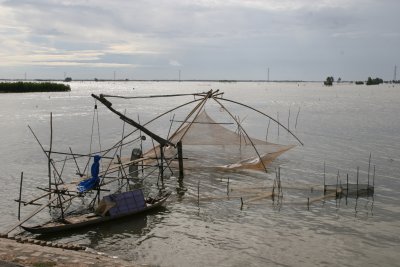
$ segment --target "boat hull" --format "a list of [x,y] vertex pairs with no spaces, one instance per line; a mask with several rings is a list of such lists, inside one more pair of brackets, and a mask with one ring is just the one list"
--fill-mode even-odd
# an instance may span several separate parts
[[36,234],[44,234],[60,232],[82,228],[88,226],[99,224],[107,222],[136,215],[145,213],[158,208],[162,206],[169,196],[169,195],[163,197],[153,204],[149,204],[144,208],[140,210],[114,216],[104,216],[97,215],[93,213],[84,215],[76,216],[69,218],[65,218],[64,222],[49,222],[41,225],[33,226],[25,226],[21,225],[22,228],[27,231]]

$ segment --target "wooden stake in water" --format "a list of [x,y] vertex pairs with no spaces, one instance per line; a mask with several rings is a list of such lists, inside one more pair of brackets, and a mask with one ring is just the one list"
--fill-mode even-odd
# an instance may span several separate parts
[[240,207],[241,211],[243,207],[243,201],[242,197],[240,198],[241,202],[241,209]]
[[374,187],[375,173],[375,166],[374,164],[373,173],[373,187]]
[[347,201],[349,190],[349,178],[347,173],[346,179],[347,181],[346,180],[347,184],[346,189],[347,187],[346,196],[346,207],[347,205]]
[[279,135],[279,112],[277,112],[277,116],[278,128],[278,137]]
[[295,129],[297,126],[297,124],[300,111],[300,107],[299,106],[298,112],[296,118],[295,125]]
[[370,171],[371,157],[371,152],[369,156],[368,172],[368,184],[367,182],[368,186],[367,189],[369,186],[370,175]]
[[18,220],[20,220],[20,214],[21,204],[22,190],[23,176],[23,172],[21,172],[20,185],[19,198],[18,215]]
[[229,195],[229,183],[230,181],[228,176],[227,185],[227,195]]
[[290,129],[290,108],[289,106],[288,117],[288,129]]
[[280,165],[278,168],[278,192],[280,193],[282,191],[281,184],[281,180],[280,169]]
[[338,193],[339,179],[340,174],[339,173],[339,169],[337,174],[336,189],[336,197],[338,197]]
[[326,192],[326,165],[324,160],[324,171],[323,175],[324,187],[324,196]]
[[266,133],[266,143],[268,140],[268,136],[270,124],[271,120],[269,120]]
[[357,199],[358,197],[358,190],[359,176],[359,167],[357,167],[357,176],[356,187],[357,193],[356,191],[357,195]]
[[[49,188],[47,189],[51,190],[51,156],[52,148],[53,132],[52,117],[52,113],[50,113],[50,144],[48,154],[48,172],[49,184]],[[50,194],[49,196],[49,200],[51,198]]]
[[309,211],[309,209],[310,201],[308,196],[307,201],[307,207]]
[[199,196],[200,192],[200,181],[198,181],[198,185],[197,190],[198,188],[197,193],[198,193],[197,196],[198,194],[197,198],[198,202],[198,206],[199,206],[200,198]]
[[178,161],[179,165],[178,163],[179,169],[179,179],[183,179],[184,177],[183,160],[183,156],[182,141],[180,141],[177,143],[178,157]]

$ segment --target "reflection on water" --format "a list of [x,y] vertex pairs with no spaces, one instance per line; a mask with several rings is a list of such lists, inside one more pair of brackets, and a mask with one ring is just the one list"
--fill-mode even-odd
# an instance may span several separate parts
[[[274,116],[278,113],[282,123],[289,125],[306,146],[298,146],[282,155],[269,166],[267,174],[251,171],[221,171],[212,164],[201,168],[187,167],[184,179],[180,181],[173,175],[164,180],[165,187],[173,193],[164,209],[142,216],[51,237],[40,238],[83,244],[100,251],[140,263],[164,266],[272,266],[281,265],[292,266],[335,265],[356,266],[395,266],[398,262],[400,221],[399,197],[400,127],[400,87],[387,84],[373,87],[340,84],[329,88],[311,83],[298,84],[284,83],[150,83],[130,82],[112,83],[72,82],[72,92],[65,94],[12,94],[0,95],[0,141],[2,153],[0,161],[2,187],[0,207],[3,212],[0,229],[5,229],[16,220],[17,205],[12,201],[17,197],[20,172],[24,171],[24,195],[34,195],[36,187],[45,184],[47,172],[45,157],[27,129],[29,123],[46,147],[49,137],[48,125],[49,113],[53,111],[54,135],[54,150],[68,150],[69,145],[76,154],[89,151],[92,115],[94,103],[89,93],[131,94],[134,86],[136,95],[207,91],[217,88],[225,92],[225,97],[244,102]],[[355,184],[358,166],[360,184],[367,184],[369,157],[372,152],[371,164],[376,166],[375,190],[373,196],[329,198],[308,202],[324,196],[323,177],[326,173],[326,184],[336,184],[338,171],[342,174],[349,174],[349,182]],[[132,102],[116,102],[115,107],[135,119],[140,113],[140,120],[145,121],[179,104],[184,100],[168,99],[167,103],[152,99]],[[102,144],[108,146],[120,138],[122,123],[106,110],[99,108]],[[260,126],[259,120],[240,107],[228,106],[243,119],[243,123],[250,135],[263,140],[269,123]],[[268,141],[287,144],[297,144],[288,134],[271,123],[269,127]],[[280,166],[282,190],[281,197],[271,198],[272,185]],[[203,160],[211,163],[228,161],[220,150]],[[168,122],[164,125],[150,125],[151,130],[167,133],[169,126]],[[147,185],[156,186],[157,178],[144,181]],[[216,113],[216,121],[222,121],[222,114]],[[296,127],[294,114],[300,109]]]

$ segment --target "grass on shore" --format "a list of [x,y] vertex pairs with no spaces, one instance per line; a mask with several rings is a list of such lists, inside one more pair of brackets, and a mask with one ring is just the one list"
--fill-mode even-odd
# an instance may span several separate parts
[[15,93],[38,92],[62,92],[71,91],[70,86],[65,84],[48,82],[0,82],[0,93]]

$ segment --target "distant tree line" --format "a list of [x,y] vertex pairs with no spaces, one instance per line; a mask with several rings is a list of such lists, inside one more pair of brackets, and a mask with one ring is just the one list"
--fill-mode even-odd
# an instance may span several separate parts
[[13,93],[36,92],[60,92],[71,91],[71,89],[69,85],[62,84],[58,83],[44,82],[0,82],[0,93]]
[[333,76],[330,76],[326,78],[326,81],[324,81],[324,85],[327,86],[332,86],[334,81],[334,80]]
[[[369,76],[366,82],[362,81],[355,81],[355,84],[360,85],[366,84],[367,85],[378,85],[384,83],[383,79],[379,78],[375,78],[373,79],[370,77]],[[328,76],[324,82],[324,85],[327,86],[332,86],[334,81],[334,80],[333,76]],[[399,83],[399,81],[392,80],[391,83]],[[337,83],[339,83],[341,82],[341,78],[338,78]],[[384,82],[387,83],[389,82]]]
[[373,79],[370,77],[368,77],[368,79],[366,83],[368,85],[377,85],[383,83],[383,80],[381,78],[377,78]]

